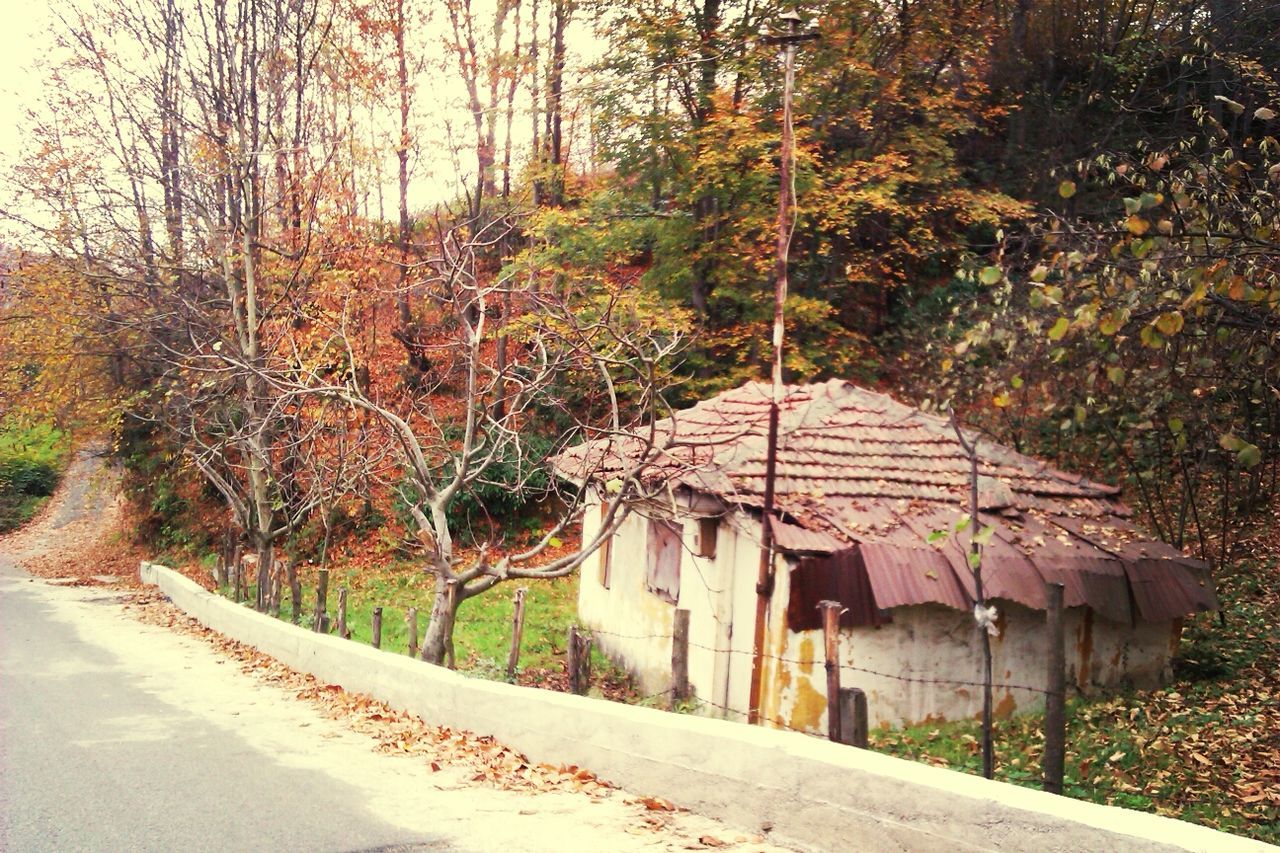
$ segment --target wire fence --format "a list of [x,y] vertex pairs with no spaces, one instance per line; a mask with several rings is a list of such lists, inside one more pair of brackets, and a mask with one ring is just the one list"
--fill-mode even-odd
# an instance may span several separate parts
[[[841,662],[838,667],[841,671],[882,678],[908,683],[961,687],[984,687],[983,682],[958,679],[925,677],[921,675],[886,672]],[[626,634],[592,628],[590,634],[617,639],[639,641],[674,641],[674,634]],[[755,652],[748,649],[710,646],[689,640],[689,647],[714,654],[742,655],[755,658]],[[1016,690],[1042,695],[1050,695],[1051,691],[1043,687],[1009,682],[992,682],[993,690],[1010,691]],[[814,658],[805,659],[782,656],[761,652],[760,659],[800,666],[825,665],[825,661]]]
[[[1141,806],[1142,799],[1168,812],[1176,813],[1189,808],[1205,808],[1217,812],[1234,799],[1225,790],[1220,798],[1212,798],[1184,789],[1175,795],[1167,795],[1130,784],[1109,785],[1081,772],[1086,778],[1078,778],[1066,786],[1068,794],[1095,801],[1116,802],[1127,807]],[[703,695],[691,696],[686,700],[678,696],[675,684],[642,696],[628,698],[629,703],[647,705],[663,702],[672,710],[710,709],[740,720],[761,719],[771,726],[819,740],[831,741],[830,733],[812,725],[795,725],[780,713],[764,714],[764,708],[746,709],[730,706]],[[963,679],[930,677],[910,672],[891,672],[840,662],[833,665],[839,672],[890,680],[894,682],[956,688],[984,688],[983,682]],[[675,632],[629,633],[593,628],[584,630],[583,634],[623,641],[661,643],[674,646],[677,640]],[[696,642],[685,637],[685,646],[708,654],[756,657],[754,649],[723,647]],[[826,659],[783,656],[761,651],[759,660],[802,667],[827,667]],[[1047,697],[1053,692],[1043,687],[1011,682],[992,682],[993,691],[1021,691]],[[1010,777],[1011,782],[1026,784],[1039,782],[1039,776],[1028,767]],[[228,589],[228,593],[239,599],[249,591],[247,586],[237,590]]]

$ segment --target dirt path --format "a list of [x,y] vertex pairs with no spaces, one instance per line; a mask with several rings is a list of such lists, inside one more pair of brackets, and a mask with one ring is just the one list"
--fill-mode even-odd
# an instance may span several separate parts
[[[213,767],[264,764],[273,773],[304,773],[320,802],[338,797],[344,809],[404,839],[428,838],[448,850],[692,850],[779,851],[763,838],[678,809],[667,801],[623,792],[577,767],[530,766],[522,757],[487,738],[441,728],[291,670],[252,649],[205,630],[150,590],[130,589],[128,581],[99,571],[87,553],[115,536],[121,513],[100,459],[83,453],[68,472],[61,491],[32,525],[0,542],[0,577],[8,603],[35,614],[26,621],[73,641],[66,658],[89,657],[102,684],[96,702],[105,717],[114,687],[146,694],[159,710],[143,713],[141,697],[126,699],[133,710],[116,725],[93,709],[95,731],[86,733],[83,748],[122,750],[119,766],[127,766],[130,748],[152,750],[145,766],[172,764],[176,777],[158,774],[148,807],[166,815],[165,798],[174,798],[173,814],[202,796],[202,771],[187,764],[195,751]],[[8,653],[7,665],[36,680],[31,696],[44,695],[40,679],[85,672],[72,658],[35,662],[36,645],[25,653],[0,625],[0,648]],[[16,561],[50,571],[70,560],[77,562],[72,581],[33,582],[11,568]],[[343,837],[322,835],[308,849],[343,849]],[[68,839],[76,846],[95,847],[97,839]],[[184,745],[193,731],[211,740]],[[86,817],[86,833],[101,824]],[[20,779],[19,768],[10,767],[5,774]],[[108,814],[115,806],[109,799],[100,805]],[[52,642],[36,644],[49,656]]]
[[89,448],[78,452],[62,479],[60,487],[32,522],[0,539],[0,551],[30,573],[43,577],[131,583],[142,553],[128,544],[120,529],[124,515],[124,501],[119,492],[119,474],[108,465],[101,448]]

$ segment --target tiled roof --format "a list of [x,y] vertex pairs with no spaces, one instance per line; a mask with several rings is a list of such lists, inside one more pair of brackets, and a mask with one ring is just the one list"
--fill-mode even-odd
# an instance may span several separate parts
[[[775,492],[780,521],[774,528],[778,547],[796,552],[829,553],[842,548],[860,548],[881,607],[932,601],[965,608],[973,602],[973,577],[966,564],[967,534],[952,535],[937,548],[925,543],[931,531],[950,529],[969,504],[970,464],[948,421],[843,381],[787,387],[780,413]],[[966,440],[978,444],[980,521],[998,529],[983,554],[985,595],[1043,608],[1045,579],[1063,580],[1068,605],[1088,604],[1113,619],[1166,619],[1218,606],[1201,564],[1148,537],[1127,522],[1131,513],[1118,499],[1119,489],[1067,473],[966,431]],[[729,503],[757,509],[763,505],[770,387],[752,383],[699,403],[653,425],[657,446],[663,448],[645,475],[716,495]],[[605,480],[629,467],[645,446],[638,438],[601,440],[574,448],[554,461],[559,473],[572,478]]]

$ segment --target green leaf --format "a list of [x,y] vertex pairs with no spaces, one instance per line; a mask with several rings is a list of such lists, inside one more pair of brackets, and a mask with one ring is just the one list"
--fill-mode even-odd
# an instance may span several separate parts
[[1043,282],[1047,278],[1049,270],[1045,265],[1037,265],[1030,274],[1030,280],[1034,282]]
[[981,562],[981,556],[980,552],[970,552],[968,555],[968,562],[971,569],[975,571],[979,569]]
[[934,530],[927,538],[928,544],[934,544],[945,539],[950,535],[948,531],[940,530]]
[[1023,379],[1019,376],[1014,376],[1010,381],[1011,386],[1015,389],[1020,389],[1024,383]]
[[1125,197],[1123,201],[1126,213],[1131,215],[1136,214],[1140,211],[1142,207],[1141,200],[1138,198]]
[[1099,331],[1103,334],[1108,336],[1115,335],[1123,326],[1125,320],[1122,314],[1118,312],[1107,312],[1099,321]]
[[1058,341],[1062,339],[1068,331],[1070,324],[1066,317],[1060,317],[1048,331],[1048,338],[1053,341]]
[[1070,180],[1065,180],[1060,183],[1058,190],[1059,193],[1062,198],[1067,199],[1072,197],[1076,194],[1077,188],[1075,182]]
[[1260,450],[1256,445],[1249,443],[1243,443],[1243,447],[1239,451],[1237,455],[1237,459],[1243,468],[1251,468],[1259,464],[1261,460],[1261,455]]
[[987,525],[972,536],[972,541],[980,545],[986,545],[994,534],[995,530],[994,526]]
[[1219,444],[1222,449],[1232,452],[1240,451],[1244,447],[1246,443],[1233,434],[1229,432],[1220,437]]
[[1109,381],[1114,385],[1122,385],[1125,379],[1125,372],[1122,368],[1115,366],[1107,368],[1106,374]]
[[1173,417],[1168,420],[1169,429],[1175,434],[1178,434],[1182,432],[1184,428],[1184,422],[1179,418]]
[[548,541],[548,545],[553,548],[560,548],[563,544],[562,540],[557,537],[551,537]]
[[1164,336],[1171,336],[1176,334],[1181,331],[1184,325],[1184,320],[1182,314],[1175,311],[1161,314],[1155,322],[1156,327]]
[[962,532],[969,527],[972,521],[970,514],[964,514],[957,522],[954,529],[957,534]]
[[996,266],[986,266],[981,271],[979,275],[979,279],[982,284],[990,286],[996,284],[1001,281],[1003,274],[1002,270]]

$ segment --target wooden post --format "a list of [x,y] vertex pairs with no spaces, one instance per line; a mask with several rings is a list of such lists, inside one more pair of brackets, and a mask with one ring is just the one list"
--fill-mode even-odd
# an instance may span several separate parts
[[281,614],[282,588],[283,584],[282,580],[281,571],[278,565],[273,564],[272,569],[271,596],[271,612],[275,618],[279,618]]
[[579,695],[583,695],[587,693],[590,681],[590,651],[592,643],[590,636],[579,632],[578,627],[574,625],[570,627],[568,640],[567,665],[570,691]]
[[374,648],[379,649],[381,645],[382,623],[383,608],[381,606],[373,607],[371,623],[371,643]]
[[866,694],[861,688],[839,688],[839,707],[841,742],[865,749],[868,745],[868,712]]
[[237,603],[241,601],[242,577],[242,565],[241,565],[243,553],[241,544],[237,539],[232,550],[230,569],[233,575],[232,588],[232,597]]
[[1047,608],[1046,613],[1048,651],[1047,666],[1046,705],[1044,721],[1045,739],[1043,761],[1043,790],[1061,795],[1064,775],[1066,727],[1065,714],[1065,641],[1063,617],[1063,600],[1064,586],[1060,583],[1046,583]]
[[336,621],[336,632],[339,637],[343,639],[349,639],[350,635],[347,625],[348,589],[344,586],[338,590],[338,597]]
[[672,644],[672,670],[671,701],[673,705],[688,699],[690,694],[688,668],[690,611],[686,609],[676,609],[674,613]]
[[840,602],[825,600],[818,605],[822,612],[827,688],[828,738],[834,742],[843,742],[839,701],[840,687],[839,642],[839,619],[842,608]]
[[294,624],[300,623],[302,607],[302,592],[300,580],[298,579],[296,561],[290,558],[286,565],[286,575],[290,590],[292,606],[292,620]]
[[580,692],[579,688],[578,677],[579,670],[578,665],[578,629],[576,625],[571,625],[568,634],[566,654],[566,667],[569,691],[576,694]]
[[406,622],[408,649],[408,654],[411,658],[417,656],[419,632],[418,617],[416,608],[409,608],[406,614]]
[[512,638],[507,663],[506,676],[507,682],[514,683],[520,655],[522,639],[525,605],[525,596],[527,592],[527,588],[522,587],[515,590],[513,601],[512,630]]
[[328,568],[321,568],[318,573],[314,619],[314,627],[317,632],[328,633],[327,597],[329,574]]
[[589,692],[590,684],[590,670],[591,662],[590,655],[593,643],[593,637],[587,633],[580,633],[578,638],[579,646],[578,659],[580,694],[584,695]]

